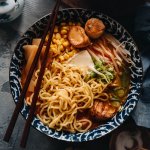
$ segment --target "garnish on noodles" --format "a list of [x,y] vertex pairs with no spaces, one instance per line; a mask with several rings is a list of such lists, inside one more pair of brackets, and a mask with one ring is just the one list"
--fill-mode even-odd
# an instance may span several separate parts
[[[93,23],[94,31],[89,30],[90,23],[93,19],[88,22],[88,31],[84,31],[84,27],[82,27],[82,31],[75,32],[80,29],[80,23],[71,23],[73,22],[63,23],[55,26],[55,28],[51,45],[49,55],[49,59],[47,63],[47,67],[42,82],[36,108],[36,115],[42,122],[50,128],[56,129],[58,131],[68,131],[73,133],[78,132],[85,132],[95,127],[111,118],[119,111],[126,100],[130,85],[130,73],[128,67],[130,65],[134,65],[131,59],[130,53],[125,48],[123,43],[121,43],[111,35],[105,32],[105,27],[101,20],[98,26],[103,25],[101,28],[97,28]],[[25,79],[31,65],[41,39],[33,39],[32,44],[23,46],[26,62],[22,73],[22,86],[24,85]],[[30,83],[26,97],[26,104],[31,105],[33,95],[41,65],[41,62],[49,34],[48,34],[40,57],[37,66]],[[94,36],[94,32],[97,33],[96,30],[99,30],[99,34]]]

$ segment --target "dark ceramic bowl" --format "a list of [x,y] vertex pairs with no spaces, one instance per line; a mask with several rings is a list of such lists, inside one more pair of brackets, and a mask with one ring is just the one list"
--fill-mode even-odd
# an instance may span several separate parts
[[[122,107],[120,112],[119,112],[111,119],[104,124],[101,125],[94,129],[84,133],[69,133],[63,131],[59,132],[46,126],[35,116],[31,126],[35,127],[39,131],[53,138],[66,141],[76,142],[80,142],[93,140],[101,137],[109,133],[115,129],[123,123],[130,114],[136,105],[138,101],[142,84],[142,75],[143,75],[141,59],[137,48],[132,38],[126,30],[117,22],[106,15],[93,11],[82,9],[66,9],[58,12],[58,18],[57,22],[68,21],[78,21],[86,22],[89,18],[94,17],[98,18],[102,20],[106,26],[106,31],[111,34],[121,42],[125,42],[125,46],[127,50],[131,53],[132,60],[136,65],[129,67],[131,74],[131,86],[125,103]],[[21,85],[20,81],[21,75],[21,70],[23,66],[24,59],[24,55],[22,47],[27,44],[31,44],[33,38],[40,37],[43,33],[43,31],[48,21],[49,15],[45,16],[30,27],[24,34],[18,43],[13,54],[10,65],[10,86],[12,95],[16,104],[18,102],[18,98],[20,94],[21,90]],[[26,119],[30,108],[24,103],[21,113]]]

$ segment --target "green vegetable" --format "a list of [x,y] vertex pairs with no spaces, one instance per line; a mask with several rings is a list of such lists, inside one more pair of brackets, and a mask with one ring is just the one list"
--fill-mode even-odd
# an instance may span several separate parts
[[125,95],[125,91],[122,89],[121,89],[117,91],[117,95],[120,97],[124,97]]
[[96,77],[96,73],[92,71],[90,74],[90,76],[91,78],[95,78]]
[[125,70],[121,76],[121,81],[122,87],[127,88],[128,87],[130,83],[129,76],[129,72],[126,71]]
[[113,79],[114,77],[113,73],[112,73],[108,71],[104,71],[104,72],[107,76],[108,78]]
[[120,100],[117,96],[113,96],[111,99],[111,101],[120,101]]
[[113,67],[109,67],[108,70],[110,72],[114,72],[114,68]]
[[114,69],[110,64],[106,64],[101,60],[98,61],[94,59],[93,61],[95,65],[95,70],[96,68],[97,72],[96,71],[91,73],[91,78],[93,78],[97,77],[98,81],[105,83],[110,83],[114,78]]
[[117,107],[117,108],[121,106],[120,102],[116,101],[112,101],[111,104],[113,107]]
[[97,69],[102,67],[102,62],[100,61],[95,61],[95,68]]
[[85,77],[84,81],[86,82],[90,79],[90,75],[89,74]]
[[121,98],[125,96],[126,93],[124,88],[120,87],[117,87],[115,90],[115,94],[119,97]]

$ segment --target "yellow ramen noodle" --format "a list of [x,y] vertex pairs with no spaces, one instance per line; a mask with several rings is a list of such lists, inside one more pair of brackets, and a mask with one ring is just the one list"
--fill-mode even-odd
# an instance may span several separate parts
[[[104,85],[94,81],[94,79],[92,79],[87,82],[84,81],[85,77],[85,76],[82,71],[79,67],[66,64],[62,64],[55,61],[52,64],[50,71],[47,68],[43,77],[43,81],[41,87],[41,89],[39,95],[39,99],[37,103],[37,107],[38,111],[37,115],[38,117],[43,123],[51,128],[55,129],[59,131],[62,130],[66,130],[74,133],[74,132],[78,131],[79,132],[85,132],[90,128],[92,124],[91,120],[83,118],[79,119],[77,119],[77,113],[82,113],[83,110],[91,108],[93,106],[94,98],[95,97],[101,93],[102,93],[106,85],[104,87]],[[29,106],[32,100],[32,94],[27,101],[28,105],[29,103]],[[37,81],[39,70],[38,69],[35,73],[35,77]]]

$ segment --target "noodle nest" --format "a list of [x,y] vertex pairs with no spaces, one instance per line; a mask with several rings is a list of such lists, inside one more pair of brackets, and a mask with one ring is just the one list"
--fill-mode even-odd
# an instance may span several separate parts
[[[98,97],[103,91],[106,86],[102,83],[99,83],[95,81],[97,80],[93,78],[86,82],[85,81],[86,76],[82,69],[76,66],[71,65],[67,64],[62,64],[55,61],[53,61],[53,62],[50,69],[46,69],[39,94],[39,98],[37,104],[37,116],[43,123],[51,128],[55,129],[58,131],[64,130],[67,131],[74,133],[75,132],[85,132],[89,130],[92,125],[92,123],[90,119],[86,118],[79,118],[77,114],[81,114],[84,110],[89,109],[93,106],[94,99]],[[32,100],[33,94],[33,92],[27,101],[27,102],[30,106]],[[39,71],[38,69],[35,73],[35,83],[37,80]]]

